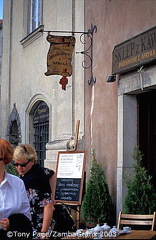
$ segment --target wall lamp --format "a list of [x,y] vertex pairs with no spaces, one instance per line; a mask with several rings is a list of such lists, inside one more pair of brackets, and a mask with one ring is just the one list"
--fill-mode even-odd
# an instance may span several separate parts
[[107,80],[107,82],[115,82],[116,80],[116,75],[110,75]]

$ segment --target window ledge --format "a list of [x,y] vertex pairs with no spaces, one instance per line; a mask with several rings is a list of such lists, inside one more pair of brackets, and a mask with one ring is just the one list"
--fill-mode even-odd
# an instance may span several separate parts
[[20,41],[21,45],[23,45],[24,49],[26,47],[37,39],[41,36],[43,35],[44,25],[42,25],[36,29]]

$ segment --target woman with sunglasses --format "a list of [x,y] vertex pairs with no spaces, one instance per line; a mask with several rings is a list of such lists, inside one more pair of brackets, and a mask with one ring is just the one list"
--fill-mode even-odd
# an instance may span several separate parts
[[21,178],[24,182],[27,192],[30,203],[31,210],[32,216],[32,220],[34,233],[34,237],[39,238],[42,233],[48,236],[47,232],[51,230],[51,226],[52,222],[54,208],[52,198],[52,193],[51,189],[55,187],[55,175],[54,171],[46,168],[42,168],[37,162],[37,155],[35,149],[31,145],[27,144],[21,144],[14,149],[13,163],[17,170]]
[[32,237],[32,229],[30,219],[31,221],[30,206],[29,201],[27,196],[25,187],[23,181],[16,176],[10,174],[6,172],[5,167],[9,162],[11,162],[13,155],[13,149],[11,145],[7,140],[1,139],[0,140],[0,239],[9,239],[9,237],[15,239],[18,237],[18,234],[24,234],[26,235],[22,235],[28,238]]

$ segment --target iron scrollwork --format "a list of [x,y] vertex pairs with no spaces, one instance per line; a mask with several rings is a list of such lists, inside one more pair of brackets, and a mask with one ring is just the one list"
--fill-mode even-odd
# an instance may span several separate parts
[[[85,58],[84,61],[82,63],[82,67],[85,69],[89,69],[90,67],[91,71],[91,77],[89,81],[88,79],[88,84],[90,85],[95,83],[96,82],[96,78],[93,75],[93,33],[96,32],[97,32],[97,27],[92,25],[91,24],[91,29],[88,30],[88,32],[85,32],[81,34],[80,38],[80,42],[86,46],[87,42],[89,45],[85,50],[80,52],[75,52],[78,53],[84,54],[84,56],[90,61],[88,62]],[[85,35],[87,35],[87,39],[88,38],[86,41]]]

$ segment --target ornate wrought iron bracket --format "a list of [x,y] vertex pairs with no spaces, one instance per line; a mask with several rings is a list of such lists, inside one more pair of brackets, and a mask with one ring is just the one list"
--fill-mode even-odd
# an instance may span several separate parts
[[[76,31],[47,31],[41,30],[41,32],[48,32],[46,33],[50,34],[50,32],[61,33],[70,33],[74,34],[77,33],[81,34],[80,37],[80,42],[86,46],[86,44],[88,44],[87,48],[84,51],[76,52],[76,54],[81,53],[79,54],[84,54],[84,56],[88,58],[82,62],[82,67],[85,69],[91,69],[91,76],[89,81],[88,79],[88,84],[90,85],[95,83],[96,82],[96,78],[93,75],[93,34],[97,32],[97,26],[91,24],[91,28],[86,32]],[[85,34],[87,37],[87,39],[85,38],[84,37]],[[88,63],[87,59],[90,61]]]
[[88,32],[85,32],[81,34],[80,38],[80,42],[83,44],[87,44],[86,39],[83,40],[84,33],[85,35],[86,33],[88,38],[89,44],[89,45],[86,50],[79,52],[75,52],[78,53],[84,54],[84,56],[85,56],[89,59],[89,63],[87,66],[87,60],[85,59],[82,63],[82,67],[86,69],[91,69],[91,77],[89,81],[88,79],[88,84],[90,85],[95,83],[96,82],[96,78],[93,75],[93,36],[94,32],[97,32],[97,27],[92,25],[91,24],[91,29],[88,30]]

